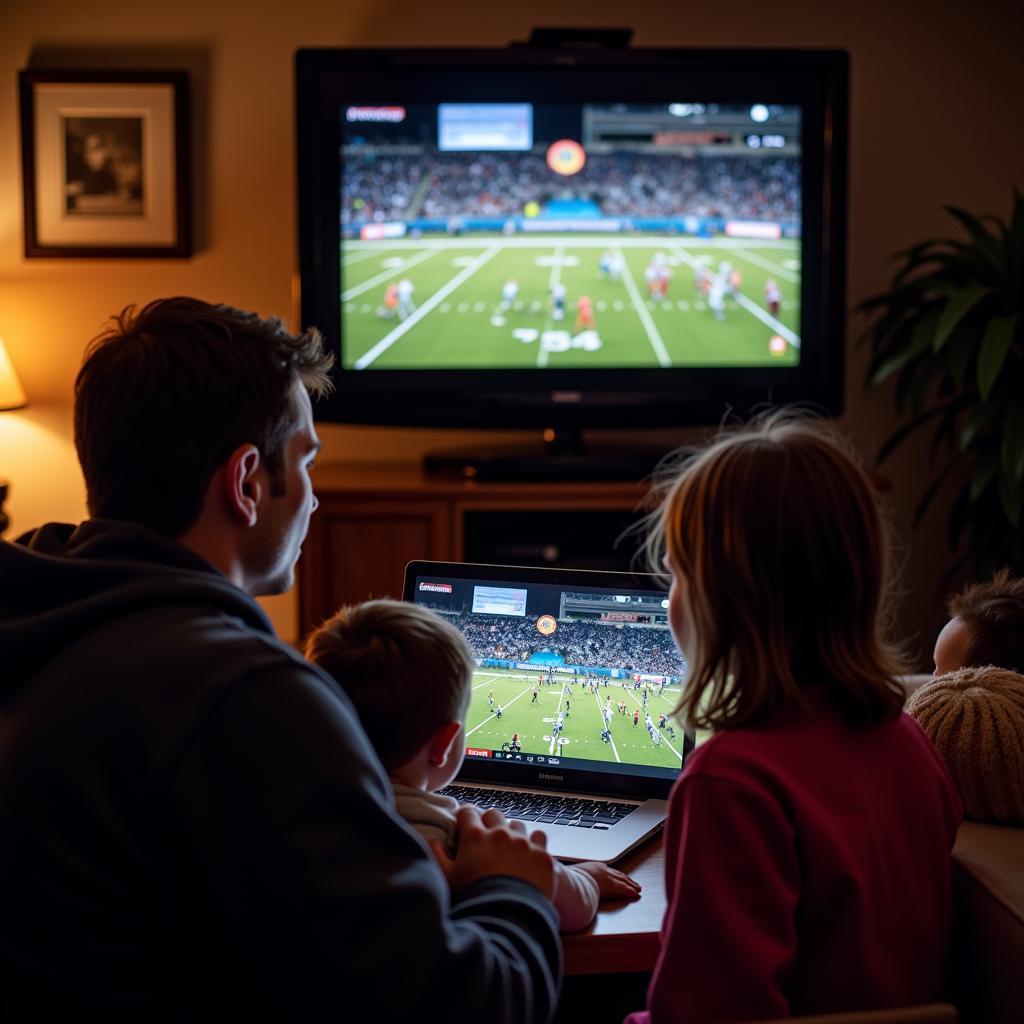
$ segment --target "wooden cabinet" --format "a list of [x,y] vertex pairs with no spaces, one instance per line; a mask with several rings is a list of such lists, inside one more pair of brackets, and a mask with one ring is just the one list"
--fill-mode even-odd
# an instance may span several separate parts
[[615,482],[518,483],[447,480],[425,476],[418,465],[360,464],[326,464],[315,469],[314,484],[321,505],[312,519],[298,568],[300,630],[303,634],[343,605],[381,596],[400,597],[406,562],[417,559],[501,562],[515,564],[542,564],[588,568],[626,568],[636,545],[628,536],[616,545],[617,538],[644,513],[645,485]]

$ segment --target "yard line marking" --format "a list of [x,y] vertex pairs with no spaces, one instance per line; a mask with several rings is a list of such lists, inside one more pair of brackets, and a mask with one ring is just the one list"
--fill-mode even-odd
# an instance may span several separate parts
[[602,721],[605,727],[609,732],[611,746],[617,762],[621,763],[621,759],[619,755],[613,738],[611,738],[610,727],[609,723],[604,721],[603,712],[604,708],[598,695],[594,694],[599,710],[602,714]]
[[[466,733],[467,737],[471,735],[489,722],[496,719],[496,713],[491,712],[482,722]],[[525,693],[529,692],[529,688],[523,690],[515,697],[502,706],[503,713],[509,707],[524,695]]]
[[640,295],[630,269],[618,245],[614,250],[622,267],[622,279],[631,300],[640,318],[653,350],[660,365],[664,367],[671,366],[672,362],[659,333]]
[[500,674],[493,674],[488,677],[482,682],[472,687],[474,691],[484,686],[494,682],[494,680],[501,678]]
[[380,255],[382,250],[368,249],[366,250],[358,250],[354,252],[350,252],[342,261],[342,266],[348,266],[362,261],[375,255]]
[[564,258],[564,246],[556,246],[552,260],[552,267],[549,279],[549,311],[545,326],[541,333],[538,346],[537,366],[542,369],[548,365],[548,352],[543,343],[543,335],[550,327],[552,320],[552,311],[551,294],[554,288],[560,281],[562,262]]
[[410,268],[436,255],[437,249],[425,249],[424,251],[409,259],[402,267],[390,268],[360,284],[342,292],[341,298],[344,302],[387,280],[401,276]]
[[437,306],[455,290],[501,250],[501,245],[492,245],[471,264],[465,268],[415,310],[409,317],[390,332],[354,363],[354,369],[365,369],[410,329]]
[[734,247],[733,252],[742,258],[763,268],[773,272],[778,276],[782,277],[791,282],[795,283],[800,280],[799,275],[790,271],[778,264],[763,258],[741,247]]
[[[743,294],[738,291],[731,297],[737,304],[784,338],[796,349],[800,349],[801,345],[799,336],[768,313]],[[693,256],[685,253],[681,250],[677,250],[680,257],[692,267],[697,270],[702,266]],[[724,284],[719,274],[709,273],[710,277]]]
[[[354,242],[345,247],[350,255],[367,251],[370,247],[379,246],[375,251],[381,253],[394,250],[431,248],[436,249],[480,249],[481,241],[477,238],[455,238],[448,237],[441,239],[388,239],[380,243]],[[652,240],[662,244],[673,244],[679,247],[703,249],[720,249],[733,250],[736,239],[725,237],[708,239],[697,237],[676,239],[671,243],[660,236],[639,236],[634,238],[625,237],[616,239],[617,246],[624,248],[652,249]],[[524,235],[502,238],[502,248],[551,249],[551,237]],[[759,240],[744,240],[744,247],[748,249],[781,251],[791,255],[797,249],[793,239]],[[608,235],[593,236],[581,235],[572,239],[571,248],[603,249],[608,247]]]

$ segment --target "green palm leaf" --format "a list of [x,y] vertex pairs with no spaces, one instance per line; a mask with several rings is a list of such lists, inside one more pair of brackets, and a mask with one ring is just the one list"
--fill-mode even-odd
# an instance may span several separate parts
[[1010,316],[997,317],[990,321],[983,337],[978,360],[978,386],[982,401],[987,401],[1006,359],[1011,343],[1018,318],[1017,313]]
[[952,295],[940,315],[935,331],[933,346],[936,352],[940,351],[954,330],[968,313],[982,300],[994,292],[991,287],[975,287],[962,288]]
[[951,551],[965,547],[956,563],[969,556],[980,573],[994,565],[1009,564],[1024,574],[1024,267],[1024,194],[1014,189],[1011,220],[976,215],[955,206],[945,207],[967,236],[921,240],[895,254],[889,290],[866,299],[856,308],[869,322],[859,340],[871,350],[864,379],[866,388],[892,387],[895,407],[904,420],[881,446],[875,462],[881,463],[914,432],[930,427],[929,464],[936,464],[945,452],[951,453],[930,479],[913,513],[915,527],[944,488],[955,488],[946,532]]

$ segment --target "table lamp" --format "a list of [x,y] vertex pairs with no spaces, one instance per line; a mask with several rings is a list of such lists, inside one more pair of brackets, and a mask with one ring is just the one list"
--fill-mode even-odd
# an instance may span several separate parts
[[[28,404],[26,395],[4,345],[2,338],[0,338],[0,412],[23,408]],[[8,489],[8,482],[0,476],[0,537],[4,533],[10,521],[3,510],[3,504],[6,498]]]

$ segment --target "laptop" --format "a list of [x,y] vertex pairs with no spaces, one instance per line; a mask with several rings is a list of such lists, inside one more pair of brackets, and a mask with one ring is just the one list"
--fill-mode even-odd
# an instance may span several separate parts
[[493,807],[547,834],[549,852],[566,861],[615,861],[659,829],[665,820],[668,793],[694,746],[694,738],[668,717],[678,700],[685,664],[668,627],[668,593],[653,574],[427,561],[413,561],[405,568],[404,599],[433,609],[453,623],[468,640],[476,665],[465,732],[466,746],[463,767],[445,792],[464,802]]

